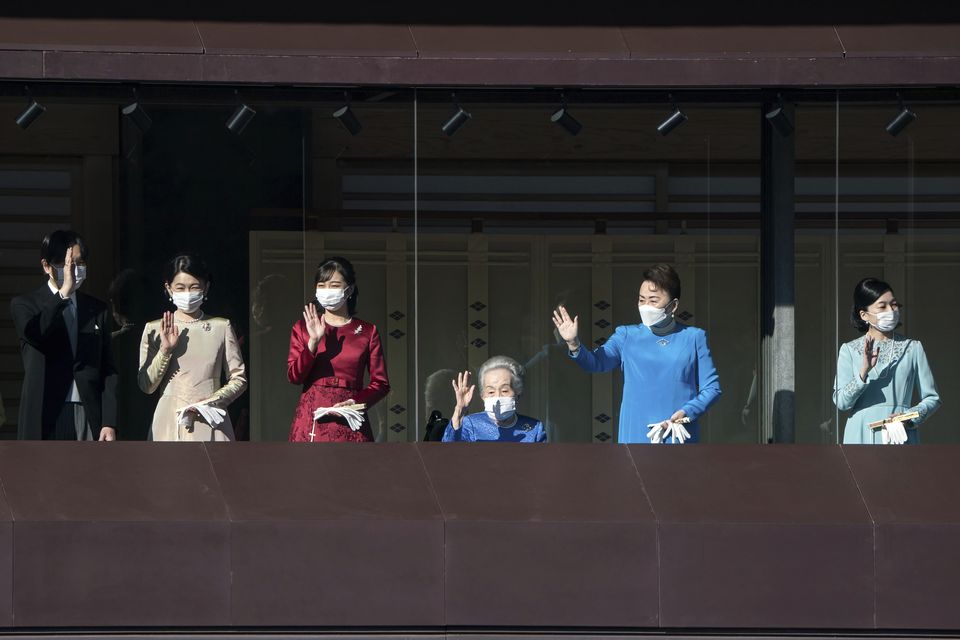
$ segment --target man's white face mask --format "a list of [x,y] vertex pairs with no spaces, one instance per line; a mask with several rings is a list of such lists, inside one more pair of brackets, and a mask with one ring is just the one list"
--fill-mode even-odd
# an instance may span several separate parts
[[[78,287],[84,282],[87,277],[87,269],[86,265],[80,265],[74,264],[73,269],[74,279]],[[56,284],[59,288],[63,286],[65,271],[65,267],[60,267],[54,266]]]

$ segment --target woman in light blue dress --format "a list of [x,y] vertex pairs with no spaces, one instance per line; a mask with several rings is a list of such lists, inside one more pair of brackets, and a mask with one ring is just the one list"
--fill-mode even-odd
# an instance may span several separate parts
[[[898,443],[897,426],[873,430],[867,425],[902,413],[918,412],[920,417],[903,423],[905,441],[914,444],[919,442],[918,427],[938,409],[941,403],[922,343],[894,332],[900,321],[900,307],[888,283],[869,277],[855,286],[851,323],[864,335],[840,346],[833,399],[839,410],[852,412],[844,427],[843,444],[880,444],[888,442]],[[919,393],[919,403],[913,404],[914,391]]]
[[[699,442],[699,426],[697,421],[720,396],[719,376],[712,360],[705,331],[676,322],[674,316],[678,309],[681,288],[679,276],[670,265],[660,264],[645,271],[639,291],[638,308],[643,324],[620,326],[604,344],[593,350],[582,348],[578,336],[578,317],[571,317],[562,305],[553,314],[554,325],[567,344],[570,356],[584,370],[591,373],[607,372],[619,367],[623,371],[624,381],[618,436],[619,443],[683,442],[668,434],[668,423],[676,424],[685,418],[690,421],[683,426],[689,434],[689,442]],[[663,425],[661,429],[650,429],[650,425]]]

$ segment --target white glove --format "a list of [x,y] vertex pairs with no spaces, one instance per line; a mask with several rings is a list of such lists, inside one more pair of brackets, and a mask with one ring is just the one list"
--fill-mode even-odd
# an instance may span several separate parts
[[223,423],[227,412],[223,409],[204,403],[196,403],[182,408],[177,411],[178,422],[181,427],[189,427],[192,421],[189,411],[193,410],[201,416],[207,424],[213,427],[217,426]]
[[905,444],[908,440],[905,427],[901,421],[895,421],[886,424],[882,431],[881,438],[883,444],[889,444],[900,445]]
[[223,423],[227,413],[224,409],[207,404],[200,404],[196,406],[196,408],[200,414],[210,426],[217,426]]
[[673,442],[677,442],[681,444],[685,443],[691,436],[687,429],[679,422],[669,422],[669,426],[667,432],[664,437],[669,434]]
[[352,431],[358,431],[362,426],[364,419],[363,414],[358,410],[346,407],[331,407],[327,408],[317,408],[314,413],[314,421],[319,420],[323,415],[330,414],[334,414],[339,415],[346,419],[348,425]]
[[665,434],[669,428],[670,421],[666,420],[659,423],[652,423],[647,425],[649,430],[648,431],[647,436],[651,443],[658,444],[662,442]]

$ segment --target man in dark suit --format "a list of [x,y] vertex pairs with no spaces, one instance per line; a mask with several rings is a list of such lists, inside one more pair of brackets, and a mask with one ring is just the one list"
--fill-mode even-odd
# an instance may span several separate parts
[[76,291],[86,277],[87,247],[78,233],[60,229],[46,236],[41,243],[41,266],[48,279],[38,290],[13,298],[11,310],[20,343],[25,372],[21,396],[17,438],[24,439],[87,440],[113,441],[116,437],[117,395],[118,376],[113,363],[109,310],[103,301]]

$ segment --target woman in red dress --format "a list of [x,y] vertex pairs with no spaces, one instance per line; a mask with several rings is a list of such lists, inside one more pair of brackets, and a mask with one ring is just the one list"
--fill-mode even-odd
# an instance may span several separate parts
[[[346,258],[331,257],[321,263],[315,272],[316,300],[304,306],[303,317],[293,326],[288,357],[288,381],[304,387],[295,413],[289,437],[290,442],[370,442],[374,438],[366,413],[359,431],[352,431],[344,417],[328,415],[313,421],[316,408],[364,404],[369,408],[388,394],[390,388],[381,342],[375,325],[354,317],[358,295],[354,268]],[[364,386],[364,376],[369,370],[369,383]]]

